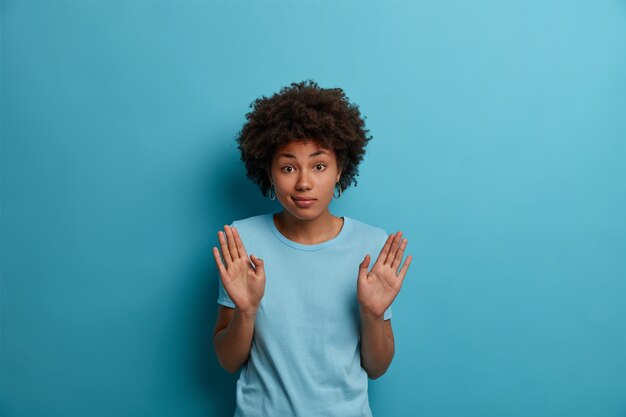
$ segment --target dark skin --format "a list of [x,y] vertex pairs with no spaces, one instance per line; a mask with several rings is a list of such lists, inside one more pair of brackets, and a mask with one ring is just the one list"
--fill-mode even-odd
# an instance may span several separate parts
[[[263,261],[251,254],[249,258],[237,229],[225,226],[223,231],[218,231],[218,238],[224,259],[223,263],[218,249],[214,247],[213,252],[224,288],[235,304],[235,309],[220,305],[214,331],[214,346],[221,366],[233,373],[247,360],[250,351],[255,319],[264,291],[266,278]],[[390,320],[384,320],[383,315],[398,294],[412,259],[410,254],[399,269],[407,243],[400,231],[389,236],[369,272],[370,254],[366,255],[358,267],[357,294],[361,318],[361,364],[371,379],[377,378],[386,372],[394,353],[394,338]],[[280,177],[280,163],[274,166],[277,195],[282,196],[281,203],[292,211],[293,224],[315,221],[326,222],[325,230],[332,230],[334,220],[327,207],[338,173],[334,152],[330,151],[324,157],[325,168],[320,167],[317,159],[306,159],[311,152],[319,148],[310,143],[294,143],[285,148],[297,156],[298,162],[290,162],[284,176]],[[289,203],[288,197],[293,193],[305,193],[321,201],[314,210],[300,209]],[[296,169],[305,173],[297,174]],[[313,242],[318,238],[309,238]],[[310,171],[307,164],[311,165]]]
[[[214,347],[221,366],[232,373],[236,372],[247,359],[250,351],[256,314],[265,289],[265,273],[262,261],[251,254],[249,259],[237,230],[225,225],[225,232],[218,232],[218,238],[224,255],[225,265],[221,261],[218,249],[214,247],[213,251],[223,284],[229,295],[237,307],[231,309],[220,304],[213,336]],[[254,267],[250,264],[250,260],[254,263]]]

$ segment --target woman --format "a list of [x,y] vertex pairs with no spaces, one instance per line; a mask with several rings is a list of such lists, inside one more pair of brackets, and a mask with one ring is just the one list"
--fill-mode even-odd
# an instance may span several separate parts
[[[409,254],[399,270],[407,242],[400,232],[388,236],[384,230],[345,216],[337,217],[328,210],[336,187],[339,197],[355,178],[369,140],[357,106],[349,103],[341,89],[322,89],[312,80],[285,87],[271,97],[257,99],[237,140],[248,177],[259,185],[263,194],[279,201],[285,210],[236,221],[217,233],[222,254],[215,246],[213,252],[219,273],[219,309],[214,332],[214,346],[220,365],[231,373],[241,369],[237,384],[235,416],[372,416],[367,395],[368,377],[374,379],[384,374],[394,355],[394,341],[391,323],[391,304],[399,292],[412,258]],[[370,271],[370,254],[379,254]]]

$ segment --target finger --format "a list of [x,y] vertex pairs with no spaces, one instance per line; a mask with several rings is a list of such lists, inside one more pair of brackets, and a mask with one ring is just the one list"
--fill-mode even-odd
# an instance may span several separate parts
[[236,228],[234,227],[231,228],[235,242],[239,255],[243,257],[248,258],[246,251],[240,236]]
[[383,264],[392,264],[393,260],[395,259],[402,233],[401,231],[398,231],[395,235],[388,253],[387,257],[384,262]]
[[227,244],[225,235],[223,231],[218,231],[218,238],[224,259],[224,260],[228,269],[232,263],[232,258]]
[[371,259],[371,257],[367,254],[364,259],[359,265],[359,267],[357,276],[358,280],[360,280],[367,279],[368,273],[368,269]]
[[252,254],[251,253],[250,258],[255,267],[255,271],[260,275],[264,275],[264,263],[262,259],[256,257],[256,256]]
[[226,270],[223,263],[222,263],[218,248],[217,250],[217,247],[213,247],[213,254],[219,271],[221,276],[223,276],[226,272]]
[[368,272],[368,268],[370,261],[371,258],[370,258],[369,254],[367,254],[362,262],[360,263],[359,268],[361,271],[359,272],[363,272],[367,273]]
[[407,272],[409,267],[412,260],[412,256],[410,255],[408,255],[402,268],[398,276],[400,280],[401,284]]
[[227,225],[225,225],[226,234],[228,246],[233,261],[239,258],[240,256],[238,252],[237,248],[231,227]]
[[397,275],[398,268],[402,260],[405,249],[409,241],[405,238],[401,240],[399,249],[396,253],[396,255],[391,266],[395,274]]
[[379,255],[376,261],[374,267],[378,264],[383,264],[386,259],[389,249],[390,249],[391,243],[395,235],[396,234],[390,234],[387,238],[385,244],[381,250]]

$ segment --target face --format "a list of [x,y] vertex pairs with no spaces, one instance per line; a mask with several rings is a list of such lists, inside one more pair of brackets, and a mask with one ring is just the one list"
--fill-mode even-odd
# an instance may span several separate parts
[[274,185],[276,197],[284,208],[294,216],[301,219],[312,219],[326,212],[335,191],[335,185],[339,180],[341,173],[337,165],[336,155],[333,149],[323,148],[313,140],[301,140],[288,143],[276,151],[273,156],[270,177]]

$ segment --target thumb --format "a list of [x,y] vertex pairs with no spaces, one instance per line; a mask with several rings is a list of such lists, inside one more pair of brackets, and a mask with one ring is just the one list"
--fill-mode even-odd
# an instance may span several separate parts
[[262,259],[258,258],[252,254],[250,255],[253,265],[254,263],[255,269],[256,270],[262,272],[264,272],[264,263]]
[[364,259],[359,266],[359,270],[360,274],[362,272],[367,273],[368,267],[370,262],[370,258],[369,254],[366,254]]

